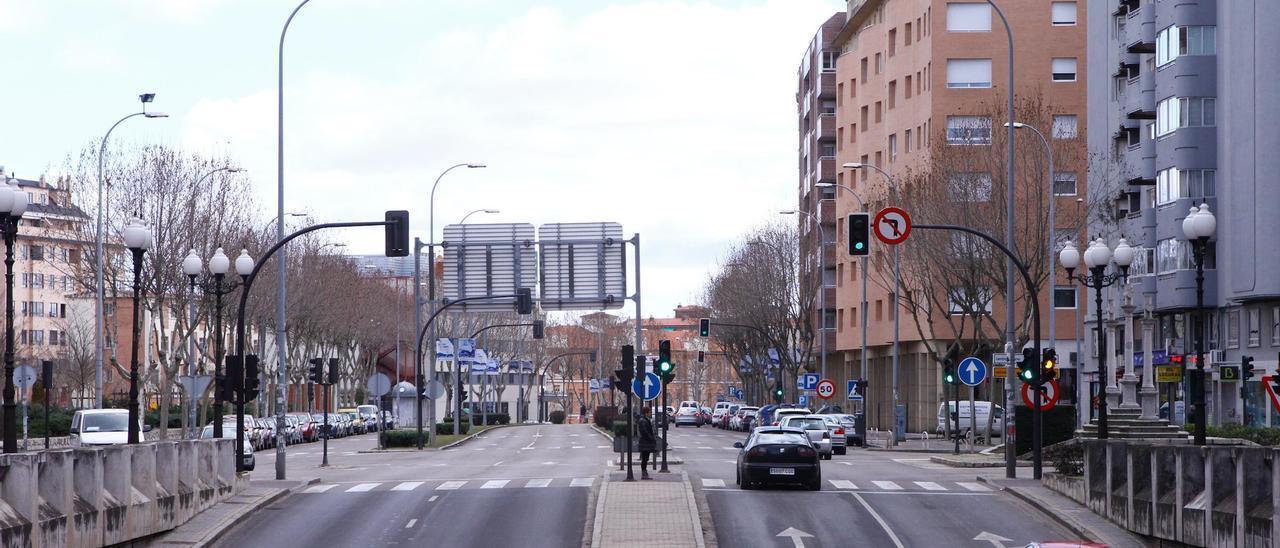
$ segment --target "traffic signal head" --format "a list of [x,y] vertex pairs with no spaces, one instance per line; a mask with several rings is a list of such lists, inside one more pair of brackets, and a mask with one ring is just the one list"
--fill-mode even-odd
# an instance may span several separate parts
[[646,375],[646,369],[647,361],[646,357],[642,355],[635,356],[634,370],[634,374],[633,378],[638,379],[644,379]]
[[848,217],[848,230],[849,234],[848,243],[848,251],[851,256],[865,256],[869,255],[870,233],[870,219],[868,213],[851,213]]
[[255,354],[250,354],[245,356],[244,363],[244,375],[242,400],[246,402],[256,399],[260,385],[259,374],[260,376],[259,357]]
[[309,365],[308,378],[310,382],[319,384],[324,382],[323,375],[323,365],[324,361],[323,358],[313,358],[309,360]]
[[1038,361],[1033,348],[1024,348],[1022,352],[1022,361],[1018,366],[1019,378],[1022,382],[1029,383],[1033,383],[1037,381],[1036,368]]
[[710,336],[710,318],[701,318],[699,326],[699,336],[705,338]]
[[784,393],[783,387],[780,384],[775,387],[774,392],[775,399],[779,403],[783,401]]
[[944,365],[942,376],[943,382],[948,385],[956,385],[958,381],[957,375],[956,377],[954,366],[948,363],[949,364]]
[[223,401],[231,402],[235,402],[237,394],[243,381],[243,361],[242,356],[236,355],[227,355],[225,358],[224,377],[222,385],[220,388]]
[[385,212],[385,219],[387,223],[384,227],[385,233],[385,257],[405,257],[409,255],[409,212],[404,210],[394,210]]
[[336,358],[329,358],[328,382],[330,384],[337,385],[339,378],[339,360]]
[[674,366],[671,360],[671,346],[669,340],[663,340],[659,342],[659,353],[656,364],[656,367],[659,373],[667,373],[673,370]]
[[1252,356],[1241,356],[1241,367],[1242,379],[1247,381],[1254,376],[1255,366],[1253,363],[1254,359]]
[[698,353],[698,357],[697,359],[698,363],[705,363],[705,351],[699,350]]
[[630,368],[634,362],[634,346],[630,345],[622,345],[621,350],[621,365],[625,368]]
[[533,338],[539,340],[545,337],[545,320],[534,320],[532,323],[533,334]]
[[516,303],[517,313],[521,315],[527,315],[532,314],[533,308],[532,293],[530,288],[517,288],[517,298]]
[[1056,354],[1056,350],[1052,348],[1048,348],[1043,351],[1044,358],[1042,364],[1041,376],[1040,378],[1041,382],[1047,382],[1058,378],[1059,374],[1059,370],[1057,366],[1058,359]]

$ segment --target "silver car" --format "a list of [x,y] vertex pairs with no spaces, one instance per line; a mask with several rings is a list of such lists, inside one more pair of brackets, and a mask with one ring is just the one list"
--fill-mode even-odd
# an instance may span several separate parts
[[700,428],[703,422],[698,408],[694,407],[681,407],[676,413],[674,417],[673,424],[677,427],[681,425],[692,425]]
[[813,415],[822,417],[826,423],[829,431],[833,454],[843,455],[847,454],[847,445],[848,441],[847,434],[847,430],[837,415],[827,415]]
[[819,451],[820,458],[830,460],[833,454],[831,436],[826,422],[822,416],[810,415],[783,415],[779,426],[785,428],[795,428],[804,430],[813,444]]

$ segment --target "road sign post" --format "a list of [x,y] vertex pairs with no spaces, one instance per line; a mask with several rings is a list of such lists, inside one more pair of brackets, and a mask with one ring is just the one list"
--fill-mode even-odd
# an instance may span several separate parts
[[981,360],[975,357],[967,357],[960,362],[958,370],[958,375],[961,382],[968,386],[973,387],[978,385],[985,381],[988,375],[989,370],[986,364]]

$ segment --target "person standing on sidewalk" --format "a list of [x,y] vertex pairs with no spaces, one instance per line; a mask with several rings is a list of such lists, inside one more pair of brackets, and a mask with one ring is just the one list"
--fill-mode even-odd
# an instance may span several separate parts
[[649,460],[656,449],[656,438],[651,418],[652,410],[648,405],[642,406],[642,413],[637,422],[638,446],[640,453],[642,474],[640,479],[644,480],[651,479],[648,473],[647,468]]

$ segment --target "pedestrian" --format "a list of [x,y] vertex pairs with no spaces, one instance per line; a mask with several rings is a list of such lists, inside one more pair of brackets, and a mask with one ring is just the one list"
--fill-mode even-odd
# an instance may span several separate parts
[[642,413],[637,423],[638,443],[640,453],[642,474],[640,479],[645,480],[651,479],[647,470],[649,460],[656,449],[656,438],[651,419],[652,409],[647,405],[642,408]]

